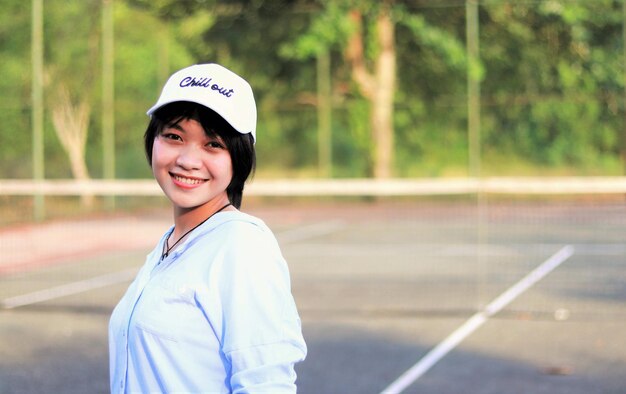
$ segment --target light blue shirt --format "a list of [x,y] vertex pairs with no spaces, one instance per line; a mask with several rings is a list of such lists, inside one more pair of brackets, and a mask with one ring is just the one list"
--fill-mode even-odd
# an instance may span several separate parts
[[173,392],[240,393],[248,392],[291,393],[296,392],[294,364],[305,359],[307,349],[302,335],[300,321],[291,292],[288,268],[274,236],[261,220],[243,213],[234,211],[219,213],[193,231],[185,242],[160,262],[165,235],[148,256],[144,265],[113,312],[109,325],[110,381],[112,393],[139,392]]

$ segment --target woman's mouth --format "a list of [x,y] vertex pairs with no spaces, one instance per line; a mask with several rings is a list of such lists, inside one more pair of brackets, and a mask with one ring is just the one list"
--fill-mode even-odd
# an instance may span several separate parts
[[181,187],[184,187],[189,188],[197,186],[205,182],[206,181],[205,179],[184,177],[184,176],[179,175],[170,173],[171,176],[175,184]]

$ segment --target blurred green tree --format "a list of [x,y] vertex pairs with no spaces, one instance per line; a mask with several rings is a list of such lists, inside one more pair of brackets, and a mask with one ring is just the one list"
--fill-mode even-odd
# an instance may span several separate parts
[[[535,2],[480,2],[480,53],[483,65],[465,63],[465,0],[443,2],[398,0],[394,1],[320,0],[115,0],[115,116],[117,172],[120,177],[149,177],[140,141],[147,121],[145,110],[153,103],[165,78],[174,70],[195,62],[219,61],[252,80],[259,107],[259,175],[306,176],[317,175],[316,58],[323,52],[329,53],[332,87],[333,176],[431,176],[467,174],[467,138],[466,67],[482,77],[482,138],[484,174],[546,173],[621,174],[620,141],[624,127],[623,17],[621,0],[543,0]],[[73,2],[47,0],[44,5],[45,61],[48,73],[46,120],[46,177],[71,177],[72,168],[52,128],[56,86],[66,85],[74,108],[84,101],[91,109],[85,151],[87,173],[97,177],[102,175],[101,118],[100,0]],[[0,72],[0,107],[5,115],[0,130],[4,143],[0,147],[2,177],[30,177],[30,118],[30,10],[19,0],[0,0]],[[385,94],[371,94],[384,51],[379,37],[381,14],[394,36],[385,46],[389,60],[384,87]],[[391,115],[374,128],[377,111]],[[384,102],[374,102],[374,96],[386,98]]]
[[459,38],[446,30],[430,24],[423,16],[410,11],[406,6],[412,2],[386,1],[375,3],[364,1],[347,1],[324,1],[322,10],[313,18],[307,31],[296,37],[294,44],[283,46],[283,53],[298,58],[304,58],[317,55],[332,46],[339,47],[348,66],[350,78],[354,81],[359,92],[369,103],[369,123],[370,137],[364,140],[369,141],[367,153],[371,160],[370,166],[372,175],[376,178],[387,178],[392,176],[394,171],[394,154],[397,146],[394,135],[394,103],[397,93],[397,60],[399,56],[396,41],[397,24],[404,26],[412,38],[428,49],[432,49],[441,55],[444,64],[458,71],[463,71],[466,63],[464,47]]
[[0,146],[1,163],[0,168],[0,178],[23,178],[33,176],[31,154],[32,136],[30,122],[31,73],[30,48],[30,8],[25,8],[22,0],[1,0],[0,5],[1,9],[0,16],[0,72],[2,76],[0,80],[0,110],[3,115],[3,121],[0,127],[0,135],[2,139]]
[[483,83],[485,124],[485,139],[483,143],[490,155],[504,157],[518,157],[530,162],[540,163],[549,167],[572,167],[581,170],[602,167],[610,160],[614,169],[619,158],[620,136],[622,127],[623,77],[622,36],[623,22],[621,1],[600,0],[591,2],[542,1],[537,4],[506,3],[502,5],[485,5],[482,15],[482,53],[488,76]]

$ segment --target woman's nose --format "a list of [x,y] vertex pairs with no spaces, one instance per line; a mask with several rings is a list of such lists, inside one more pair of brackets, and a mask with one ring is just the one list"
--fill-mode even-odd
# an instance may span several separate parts
[[176,160],[176,164],[182,168],[187,170],[196,169],[200,168],[201,164],[201,154],[200,150],[193,146],[187,146],[179,152],[179,154]]

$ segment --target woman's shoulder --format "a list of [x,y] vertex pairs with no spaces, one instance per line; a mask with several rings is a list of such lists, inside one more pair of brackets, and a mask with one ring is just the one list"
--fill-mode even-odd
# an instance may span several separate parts
[[228,211],[230,212],[225,212],[220,216],[220,220],[216,224],[216,229],[231,233],[240,233],[241,235],[254,236],[273,236],[272,232],[262,219],[240,211]]
[[232,211],[222,215],[212,234],[213,241],[219,243],[221,249],[230,262],[230,268],[245,267],[252,264],[255,270],[262,267],[275,266],[283,270],[284,260],[277,240],[273,233],[260,218],[244,213]]

